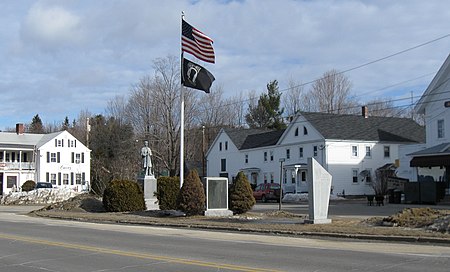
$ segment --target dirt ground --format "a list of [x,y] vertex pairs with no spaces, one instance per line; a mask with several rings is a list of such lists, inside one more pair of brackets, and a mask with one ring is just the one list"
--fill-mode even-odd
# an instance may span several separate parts
[[308,224],[303,221],[307,218],[303,215],[298,215],[283,211],[267,212],[262,213],[250,212],[240,215],[236,215],[229,217],[182,216],[175,211],[150,211],[113,213],[105,212],[101,200],[88,194],[83,194],[64,202],[50,205],[40,210],[32,212],[32,215],[37,216],[83,221],[149,225],[188,228],[196,228],[220,230],[258,232],[282,235],[304,235],[319,236],[323,235],[339,237],[376,239],[385,238],[394,238],[398,240],[413,241],[436,241],[450,243],[450,210],[438,210],[427,208],[417,208],[407,209],[388,217],[373,217],[368,219],[348,218],[339,218],[333,219],[331,224]]

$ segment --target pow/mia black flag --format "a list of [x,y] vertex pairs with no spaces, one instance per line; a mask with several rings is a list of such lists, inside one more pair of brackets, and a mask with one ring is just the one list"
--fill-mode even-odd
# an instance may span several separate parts
[[192,88],[205,91],[206,93],[210,93],[210,88],[212,84],[215,79],[213,75],[207,70],[203,67],[184,58],[183,57],[182,78],[181,77],[183,86]]

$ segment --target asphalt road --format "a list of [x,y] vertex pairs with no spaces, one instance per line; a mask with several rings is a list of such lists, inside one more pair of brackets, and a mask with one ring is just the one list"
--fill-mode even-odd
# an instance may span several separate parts
[[0,271],[128,271],[352,271],[447,271],[450,264],[450,247],[433,245],[335,240],[326,240],[216,232],[159,228],[143,226],[133,226],[62,221],[28,217],[17,213],[24,213],[24,210],[11,212],[3,206],[0,210]]

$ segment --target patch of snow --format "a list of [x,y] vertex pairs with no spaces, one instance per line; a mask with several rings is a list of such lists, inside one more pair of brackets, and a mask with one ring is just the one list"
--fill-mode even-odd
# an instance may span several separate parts
[[[301,193],[297,194],[289,193],[285,195],[282,200],[284,202],[293,202],[308,201],[308,193]],[[345,198],[331,194],[330,196],[330,200],[345,200]]]
[[3,205],[20,205],[43,204],[50,204],[67,200],[81,193],[82,192],[77,192],[71,189],[65,188],[50,188],[52,189],[44,188],[39,188],[41,189],[36,189],[29,192],[12,192],[8,194],[3,196],[0,203]]

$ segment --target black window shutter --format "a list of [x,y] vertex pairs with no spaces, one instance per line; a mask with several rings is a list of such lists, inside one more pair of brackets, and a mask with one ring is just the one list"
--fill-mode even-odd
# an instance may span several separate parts
[[75,173],[71,172],[71,183],[73,186],[74,182],[74,174]]
[[50,161],[50,152],[47,152],[47,163],[51,162]]
[[58,176],[58,184],[61,185],[61,174],[59,171]]
[[82,152],[81,155],[81,163],[84,163],[84,152]]
[[55,139],[55,147],[57,147],[57,139]]
[[49,182],[49,172],[46,172],[46,182]]
[[71,155],[71,163],[74,163],[74,152],[72,152]]
[[57,152],[57,163],[60,163],[60,152]]

